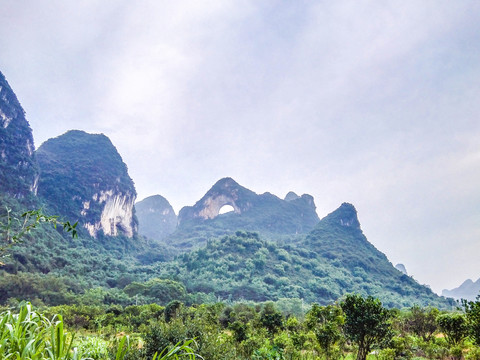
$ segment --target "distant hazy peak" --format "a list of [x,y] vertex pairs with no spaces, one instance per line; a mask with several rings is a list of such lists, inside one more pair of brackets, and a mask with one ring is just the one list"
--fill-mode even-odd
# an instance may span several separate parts
[[161,195],[156,194],[158,195],[154,195],[144,198],[143,200],[139,201],[134,205],[137,206],[140,204],[143,204],[144,206],[157,207],[162,206],[166,206],[171,207],[171,206],[167,199]]
[[166,198],[160,195],[153,195],[142,200],[135,204],[136,213],[139,223],[139,233],[151,239],[160,240],[164,238],[175,231],[177,224],[177,217],[174,210]]
[[442,296],[448,297],[452,297],[458,300],[462,299],[466,299],[471,301],[475,300],[480,293],[480,278],[474,282],[470,279],[465,280],[459,287],[450,290],[444,289],[442,292]]
[[400,264],[395,265],[395,268],[401,272],[406,275],[408,275],[406,268],[404,265],[405,264],[398,263]]
[[299,196],[295,193],[296,192],[291,191],[289,192],[288,192],[284,199],[286,201],[290,201],[295,200],[301,197]]

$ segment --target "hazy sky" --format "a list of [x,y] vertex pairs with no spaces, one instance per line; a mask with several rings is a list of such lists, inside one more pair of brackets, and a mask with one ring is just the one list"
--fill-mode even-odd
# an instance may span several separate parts
[[0,7],[0,67],[26,111],[37,145],[72,128],[108,135],[128,166],[140,199],[157,193],[166,197],[176,209],[193,204],[219,179],[228,175],[258,194],[268,191],[283,198],[289,190],[314,195],[320,218],[335,210],[343,201],[355,204],[365,236],[395,264],[401,261],[418,282],[429,284],[436,291],[457,286],[467,278],[480,278],[480,1],[470,1],[336,1],[227,1],[2,0]]

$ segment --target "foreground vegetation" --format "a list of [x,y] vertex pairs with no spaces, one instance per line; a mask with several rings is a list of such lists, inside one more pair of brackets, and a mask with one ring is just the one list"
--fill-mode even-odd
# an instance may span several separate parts
[[43,308],[39,313],[28,303],[22,303],[17,310],[7,309],[0,316],[0,359],[62,359],[93,359],[97,360],[118,359],[156,360],[182,357],[216,359],[362,359],[480,359],[480,301],[466,302],[456,312],[442,312],[435,308],[421,308],[416,306],[406,310],[385,309],[377,298],[348,295],[338,303],[325,306],[314,304],[307,309],[284,306],[280,312],[281,303],[222,303],[187,306],[178,301],[172,301],[165,307],[155,304],[123,307],[119,305],[105,306],[68,305]]

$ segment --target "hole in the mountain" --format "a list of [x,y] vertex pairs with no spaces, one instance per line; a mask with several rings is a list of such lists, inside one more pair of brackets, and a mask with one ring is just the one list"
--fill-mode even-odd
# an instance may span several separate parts
[[234,210],[233,206],[229,205],[225,205],[221,207],[219,211],[219,215],[231,212],[235,211]]

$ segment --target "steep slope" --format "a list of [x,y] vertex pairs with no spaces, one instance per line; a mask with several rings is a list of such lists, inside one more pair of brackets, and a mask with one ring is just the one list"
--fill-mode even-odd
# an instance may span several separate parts
[[442,295],[447,297],[451,297],[458,300],[465,299],[471,301],[475,301],[476,297],[480,295],[480,278],[474,282],[470,279],[468,279],[462,283],[459,287],[449,290],[445,289],[442,291]]
[[345,269],[349,275],[345,279],[343,289],[347,292],[354,291],[380,297],[388,306],[408,306],[415,303],[422,305],[440,300],[429,288],[419,284],[412,278],[404,274],[392,265],[384,254],[376,249],[367,239],[362,232],[355,208],[350,204],[344,203],[336,210],[321,220],[315,228],[300,245],[315,252],[323,261],[336,267]]
[[[210,238],[233,233],[237,230],[255,231],[268,238],[279,238],[287,236],[294,236],[307,233],[318,223],[319,219],[316,213],[313,197],[306,194],[289,201],[283,200],[269,193],[259,195],[252,191],[240,185],[231,178],[223,178],[216,183],[194,206],[182,208],[179,214],[179,226],[176,232],[167,239],[178,246],[187,249],[204,244]],[[235,209],[231,212],[219,215],[219,212],[224,205],[230,205]]]
[[100,232],[109,236],[115,236],[121,234],[131,237],[137,232],[137,224],[134,215],[134,204],[136,196],[136,191],[133,182],[128,174],[127,167],[109,139],[104,134],[89,134],[83,131],[73,130],[58,137],[47,141],[39,147],[36,154],[41,172],[38,187],[38,195],[48,203],[55,213],[64,216],[72,221],[79,221],[91,236],[95,237]]
[[[402,274],[390,265],[384,263],[386,259],[383,254],[374,251],[368,246],[369,257],[383,263],[379,267],[378,272],[370,267],[365,270],[357,260],[354,268],[345,258],[345,262],[324,257],[321,251],[317,252],[306,246],[280,245],[262,240],[258,234],[240,231],[234,235],[226,236],[221,239],[209,241],[206,247],[179,256],[175,261],[164,264],[162,276],[174,276],[185,283],[189,292],[206,294],[224,299],[235,300],[243,299],[256,301],[277,300],[281,298],[302,298],[306,303],[316,302],[322,304],[333,303],[344,294],[353,292],[378,297],[388,307],[409,307],[415,304],[437,306],[443,308],[451,307],[452,303],[434,294],[427,288],[418,284],[411,278]],[[386,270],[386,274],[379,273]]]
[[136,203],[135,207],[139,225],[139,229],[138,230],[139,234],[155,240],[159,240],[164,238],[174,232],[177,226],[177,217],[170,203],[161,195],[149,196],[143,200]]
[[31,194],[35,194],[37,189],[38,171],[35,157],[32,131],[25,117],[25,113],[13,91],[2,73],[0,71],[0,193],[6,196],[11,196],[18,199],[22,199]]

